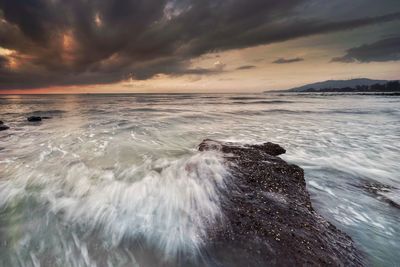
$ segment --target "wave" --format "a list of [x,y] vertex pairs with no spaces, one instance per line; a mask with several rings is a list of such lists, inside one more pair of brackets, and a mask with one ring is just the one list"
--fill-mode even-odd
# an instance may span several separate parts
[[29,116],[60,116],[67,112],[63,110],[59,110],[55,109],[56,110],[37,110],[30,113],[29,112]]
[[293,101],[275,100],[262,100],[260,101],[248,101],[250,102],[242,101],[235,101],[231,103],[233,104],[286,104],[293,103]]
[[104,170],[91,167],[83,162],[71,162],[61,174],[49,165],[45,169],[37,168],[33,170],[26,168],[19,168],[12,179],[0,181],[0,206],[6,207],[16,201],[32,197],[44,206],[67,222],[87,228],[90,232],[100,228],[102,234],[116,246],[124,239],[139,240],[154,248],[167,258],[172,258],[181,253],[186,253],[196,255],[205,243],[207,229],[223,217],[220,206],[222,195],[220,191],[225,190],[228,173],[223,164],[222,156],[215,152],[199,152],[193,155],[173,160],[168,159],[146,160],[143,164],[126,169],[122,171]]
[[234,100],[260,100],[260,97],[246,97],[242,96],[244,97],[230,97],[227,99]]

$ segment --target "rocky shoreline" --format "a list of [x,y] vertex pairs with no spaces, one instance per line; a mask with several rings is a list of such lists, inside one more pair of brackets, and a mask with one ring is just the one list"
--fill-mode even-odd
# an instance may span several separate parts
[[207,254],[217,261],[216,266],[362,266],[366,265],[363,254],[357,249],[351,238],[326,220],[313,209],[306,187],[303,170],[298,166],[286,162],[277,156],[286,152],[283,148],[276,144],[266,143],[259,145],[241,145],[210,140],[204,140],[199,146],[199,151],[214,150],[222,152],[234,180],[233,186],[226,193],[222,208],[225,217],[221,223],[213,226],[210,230],[207,248]]
[[[322,217],[313,209],[309,194],[306,188],[303,169],[296,165],[287,163],[278,156],[286,152],[284,148],[276,144],[270,143],[251,145],[223,142],[206,139],[197,147],[201,151],[217,151],[223,153],[224,163],[229,171],[229,176],[226,184],[227,188],[220,191],[222,201],[220,203],[223,217],[216,223],[210,224],[207,228],[207,235],[203,245],[198,254],[193,258],[182,255],[171,262],[162,258],[155,257],[144,248],[142,255],[152,255],[147,259],[141,259],[139,254],[138,262],[146,266],[200,266],[229,267],[294,266],[364,266],[368,265],[365,255],[358,249],[350,237]],[[376,185],[370,189],[371,193],[378,194],[382,189]],[[141,247],[134,242],[133,247]]]

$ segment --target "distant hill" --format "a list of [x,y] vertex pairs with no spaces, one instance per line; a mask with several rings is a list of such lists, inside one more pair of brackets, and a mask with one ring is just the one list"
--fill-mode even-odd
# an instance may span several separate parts
[[309,84],[287,90],[280,91],[283,92],[389,92],[400,91],[400,85],[399,81],[375,80],[360,78],[362,79],[340,80],[331,80]]

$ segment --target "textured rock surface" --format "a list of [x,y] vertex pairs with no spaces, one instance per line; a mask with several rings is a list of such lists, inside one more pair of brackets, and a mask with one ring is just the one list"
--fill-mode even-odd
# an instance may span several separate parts
[[224,197],[223,205],[224,221],[210,229],[210,238],[207,249],[209,255],[216,260],[215,264],[221,266],[361,266],[365,264],[363,259],[350,237],[338,229],[315,212],[311,204],[309,195],[306,189],[303,170],[298,166],[287,163],[277,156],[286,152],[283,148],[278,145],[270,143],[259,145],[240,145],[209,140],[205,140],[199,145],[199,150],[217,150],[222,152],[231,171],[233,181],[232,185]]

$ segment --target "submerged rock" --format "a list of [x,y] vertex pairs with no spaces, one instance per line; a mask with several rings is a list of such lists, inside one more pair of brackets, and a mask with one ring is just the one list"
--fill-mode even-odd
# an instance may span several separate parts
[[358,187],[362,189],[366,192],[368,193],[375,198],[386,203],[395,208],[400,209],[400,199],[399,194],[400,190],[398,188],[391,186],[375,181],[363,180],[361,185],[355,185]]
[[42,118],[38,116],[31,116],[26,119],[30,122],[37,122],[42,120]]
[[206,250],[208,255],[215,260],[216,266],[361,266],[365,264],[362,255],[356,248],[351,238],[320,216],[313,208],[306,187],[303,170],[298,166],[286,162],[277,156],[286,152],[283,148],[273,143],[267,143],[260,145],[241,145],[210,140],[204,140],[199,146],[199,150],[217,150],[223,153],[225,158],[225,164],[230,168],[232,182],[223,197],[222,206],[224,218],[220,224],[211,226],[209,231]]

